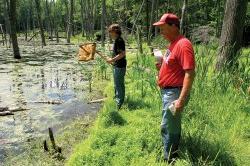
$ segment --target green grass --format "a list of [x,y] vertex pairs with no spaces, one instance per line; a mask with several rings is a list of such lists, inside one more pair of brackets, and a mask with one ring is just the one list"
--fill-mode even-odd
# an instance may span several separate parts
[[[196,46],[197,74],[189,103],[183,113],[183,126],[181,144],[180,146],[181,156],[175,165],[250,165],[250,157],[249,153],[250,149],[250,97],[245,90],[250,85],[249,64],[241,65],[246,62],[243,59],[237,70],[231,72],[214,72],[215,55],[216,51],[212,48],[208,49],[203,46]],[[120,111],[117,111],[113,99],[113,87],[112,82],[107,86],[105,92],[108,97],[103,106],[93,127],[91,128],[89,137],[76,146],[74,151],[66,164],[70,166],[81,165],[166,165],[162,160],[162,146],[160,134],[161,110],[161,99],[155,81],[156,72],[154,68],[154,59],[146,54],[140,55],[129,53],[127,55],[129,63],[126,78],[126,100],[124,105]]]

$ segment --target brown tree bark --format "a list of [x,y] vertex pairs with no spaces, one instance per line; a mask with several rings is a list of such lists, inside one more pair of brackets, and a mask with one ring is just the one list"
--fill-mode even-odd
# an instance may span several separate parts
[[217,61],[216,68],[217,69],[221,70],[224,66],[228,67],[233,65],[236,61],[237,59],[236,55],[238,51],[241,47],[242,38],[243,34],[243,29],[245,20],[247,5],[248,0],[227,0],[225,8],[225,12],[224,17],[223,24],[220,41],[220,48],[219,48]]
[[50,7],[48,0],[46,0],[46,9],[47,15],[46,13],[47,19],[47,20],[49,27],[49,31],[50,35],[49,35],[51,40],[53,40],[53,30],[52,19],[53,19],[50,10],[51,12]]
[[183,35],[184,33],[184,26],[186,23],[186,12],[188,0],[183,0],[183,4],[181,17],[180,26],[180,31]]
[[102,41],[101,44],[103,48],[105,44],[105,42],[104,44],[105,40],[105,26],[106,12],[106,0],[102,0],[102,14],[101,27],[102,31],[101,40]]
[[149,20],[150,22],[149,17],[149,0],[146,0],[146,29],[147,41],[150,39],[148,37],[150,32],[149,31]]
[[[156,0],[155,4],[156,3],[155,9],[156,11],[155,18],[159,19],[158,18],[159,12],[159,0]],[[155,27],[155,36],[159,35],[158,34],[158,29],[159,28]]]
[[80,0],[80,6],[81,6],[80,10],[81,14],[82,28],[82,37],[84,37],[85,31],[85,27],[84,24],[85,26],[84,20],[85,22],[84,18],[84,14],[83,7],[84,9],[83,0]]
[[68,20],[67,36],[67,43],[70,43],[70,39],[72,34],[72,26],[73,20],[72,22],[73,18],[73,4],[74,4],[73,0],[70,0],[70,8]]
[[14,58],[17,59],[21,59],[20,53],[19,50],[17,38],[16,31],[16,0],[10,0],[9,7],[10,7],[9,11],[10,27],[10,36],[12,41],[12,45],[14,54]]
[[45,37],[44,32],[43,25],[41,17],[41,13],[40,0],[35,0],[35,4],[37,12],[37,17],[40,30],[40,33],[42,42],[42,46],[46,46]]
[[9,11],[8,8],[8,4],[7,0],[5,0],[4,3],[3,7],[4,5],[4,15],[5,19],[4,17],[5,25],[5,42],[7,47],[8,44],[7,39],[7,35],[9,35],[9,48],[11,43],[10,38],[10,24],[9,13],[8,15]]
[[155,19],[154,15],[155,16],[154,12],[155,14],[155,10],[156,0],[152,0],[151,10],[150,21],[149,29],[148,38],[148,45],[151,45],[151,39],[152,33],[153,25],[152,25]]

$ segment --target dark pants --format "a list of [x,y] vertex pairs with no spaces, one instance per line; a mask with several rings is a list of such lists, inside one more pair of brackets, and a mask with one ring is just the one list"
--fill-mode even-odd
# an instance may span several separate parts
[[121,107],[124,101],[125,95],[125,79],[124,79],[126,71],[126,66],[125,68],[121,68],[115,67],[113,69],[114,82],[115,98],[117,104],[118,110]]

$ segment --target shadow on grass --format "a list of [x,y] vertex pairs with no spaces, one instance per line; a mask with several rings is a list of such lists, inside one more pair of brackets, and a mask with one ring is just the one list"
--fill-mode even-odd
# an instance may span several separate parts
[[126,122],[126,120],[122,117],[118,111],[107,111],[107,112],[103,114],[103,116],[101,120],[104,127],[108,127],[116,125],[121,126],[123,126]]
[[147,108],[151,107],[150,106],[149,104],[145,102],[142,98],[140,99],[136,98],[132,98],[128,96],[126,102],[125,100],[124,105],[126,105],[130,111],[138,109]]
[[250,105],[246,105],[248,106],[243,106],[241,109],[242,111],[250,115]]
[[189,136],[184,136],[183,141],[182,139],[181,147],[184,148],[180,150],[185,153],[187,150],[189,160],[192,162],[192,165],[229,165],[231,166],[236,165],[233,155],[232,157],[228,152],[229,151],[222,146],[224,146],[223,142],[214,142],[212,143],[207,141],[200,137],[196,137],[188,135]]

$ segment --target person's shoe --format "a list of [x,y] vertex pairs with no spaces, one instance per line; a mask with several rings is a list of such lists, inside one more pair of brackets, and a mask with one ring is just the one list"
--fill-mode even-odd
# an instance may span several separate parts
[[174,164],[179,157],[179,154],[176,152],[172,154],[171,155],[170,157],[166,159],[167,158],[164,158],[164,162],[168,163],[169,164]]
[[117,110],[119,111],[121,109],[122,105],[117,105]]

